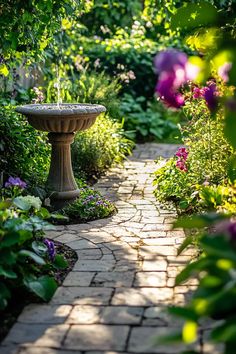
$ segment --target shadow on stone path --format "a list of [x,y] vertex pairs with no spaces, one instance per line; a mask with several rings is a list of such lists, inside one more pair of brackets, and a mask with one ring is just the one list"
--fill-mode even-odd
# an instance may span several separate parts
[[[183,255],[176,257],[177,248],[184,238],[183,230],[171,231],[171,225],[176,216],[175,211],[161,206],[154,198],[151,173],[155,171],[157,167],[154,160],[160,156],[167,157],[172,156],[177,149],[176,145],[154,144],[137,145],[132,157],[119,167],[113,168],[94,186],[115,202],[119,212],[112,217],[83,224],[64,226],[58,226],[56,231],[51,231],[48,236],[66,244],[78,252],[78,260],[72,272],[68,275],[63,284],[57,291],[49,304],[33,304],[26,307],[0,347],[0,354],[118,354],[153,353],[168,354],[181,353],[181,348],[177,346],[171,347],[154,343],[154,338],[159,335],[166,334],[180,326],[179,322],[168,316],[164,310],[167,304],[180,304],[184,302],[185,297],[194,286],[194,282],[173,288],[174,279],[179,269],[191,259],[193,251],[189,250]],[[208,344],[204,348],[204,353],[212,353]]]

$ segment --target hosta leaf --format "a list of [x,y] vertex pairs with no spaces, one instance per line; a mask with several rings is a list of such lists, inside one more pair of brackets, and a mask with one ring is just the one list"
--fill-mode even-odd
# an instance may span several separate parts
[[48,253],[48,249],[46,245],[42,242],[38,241],[33,241],[32,243],[32,247],[35,252],[36,253],[40,256],[46,255]]
[[18,208],[24,211],[28,211],[31,207],[31,204],[20,198],[16,198],[13,200],[13,204]]
[[28,257],[30,258],[38,264],[40,265],[44,265],[45,263],[44,259],[39,256],[35,253],[31,251],[27,250],[20,250],[18,254],[23,257]]
[[6,269],[1,266],[0,267],[0,276],[3,276],[7,278],[13,279],[17,278],[17,274],[13,271],[10,269]]
[[51,299],[57,288],[57,284],[56,282],[52,277],[48,276],[42,276],[35,280],[31,280],[25,281],[25,285],[32,291],[41,298],[46,301],[48,301]]

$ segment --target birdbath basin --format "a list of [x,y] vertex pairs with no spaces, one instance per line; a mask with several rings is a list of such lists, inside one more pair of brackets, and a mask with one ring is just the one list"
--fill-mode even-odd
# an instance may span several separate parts
[[48,137],[52,146],[50,170],[46,184],[49,190],[51,191],[50,196],[51,203],[55,209],[59,209],[76,199],[79,194],[79,192],[73,173],[71,161],[71,155],[70,146],[74,139],[75,132],[90,128],[94,123],[99,114],[106,111],[105,107],[101,105],[91,104],[60,104],[59,106],[56,104],[28,104],[16,108],[16,111],[26,116],[31,125],[38,130],[49,132]]

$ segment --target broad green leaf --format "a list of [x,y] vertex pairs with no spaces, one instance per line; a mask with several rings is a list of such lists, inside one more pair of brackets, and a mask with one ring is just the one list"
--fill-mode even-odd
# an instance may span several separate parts
[[187,265],[177,276],[175,280],[175,285],[179,285],[184,282],[194,274],[200,273],[199,272],[203,269],[204,269],[212,263],[212,261],[206,258],[202,258],[198,260]]
[[13,200],[13,204],[18,208],[24,211],[28,211],[31,207],[31,204],[30,204],[24,200],[22,200],[22,199],[18,197]]
[[236,333],[236,318],[232,319],[226,319],[226,320],[223,324],[214,329],[213,330],[211,333],[211,337],[214,341],[215,340],[223,342],[231,341],[235,341]]
[[217,10],[214,6],[207,2],[203,1],[199,1],[197,4],[187,3],[183,6],[178,9],[175,15],[172,16],[171,21],[171,26],[173,30],[177,28],[191,30],[195,28],[203,26],[206,27],[211,27],[216,23],[218,18],[218,14]]
[[17,274],[13,271],[10,269],[6,269],[2,267],[4,266],[0,266],[0,276],[3,276],[7,278],[13,279],[17,278]]
[[229,241],[226,237],[219,235],[206,235],[200,239],[200,244],[205,252],[209,255],[211,255],[215,257],[218,257],[231,260],[235,263],[236,263],[236,254],[234,250],[233,251],[232,246]]
[[27,250],[20,250],[18,254],[23,257],[28,257],[30,258],[38,264],[40,265],[44,265],[45,263],[44,259],[39,256],[35,253],[31,251]]
[[168,310],[169,313],[182,318],[190,320],[197,321],[198,319],[198,315],[193,311],[195,310],[185,307],[178,307],[172,306],[174,307],[169,307]]
[[194,240],[192,236],[189,236],[185,238],[185,239],[178,249],[177,254],[178,255],[180,255],[183,251],[184,250],[191,244],[192,244]]
[[179,207],[182,209],[187,209],[189,205],[188,201],[183,200],[179,202]]
[[20,239],[20,237],[19,232],[11,231],[6,234],[5,235],[1,241],[0,247],[2,248],[9,247],[15,244],[19,243]]
[[55,257],[53,264],[54,267],[60,269],[64,269],[68,267],[68,263],[64,258],[62,255],[57,254]]
[[9,265],[10,266],[15,264],[17,259],[17,257],[15,253],[9,248],[5,248],[0,251],[0,264],[7,265]]
[[5,308],[7,305],[7,301],[11,296],[11,294],[9,290],[3,282],[0,282],[0,308],[1,310]]
[[33,241],[32,243],[32,247],[35,252],[36,253],[40,256],[43,256],[47,254],[48,253],[48,249],[46,245],[42,242],[38,241]]
[[217,222],[218,221],[225,219],[227,216],[223,214],[209,213],[205,214],[197,215],[190,217],[179,218],[174,224],[174,227],[181,227],[186,229],[197,228],[203,228],[211,225]]
[[47,276],[43,276],[35,280],[31,280],[25,281],[25,285],[32,291],[41,298],[46,301],[48,301],[51,299],[57,288],[57,284],[55,280],[51,277]]

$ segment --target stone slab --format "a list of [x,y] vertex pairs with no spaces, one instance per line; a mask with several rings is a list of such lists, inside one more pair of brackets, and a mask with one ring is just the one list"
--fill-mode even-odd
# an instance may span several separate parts
[[129,331],[129,326],[118,326],[96,325],[75,325],[70,328],[65,341],[64,347],[69,349],[86,351],[91,350],[102,350],[106,351],[113,350],[123,351],[124,350]]

